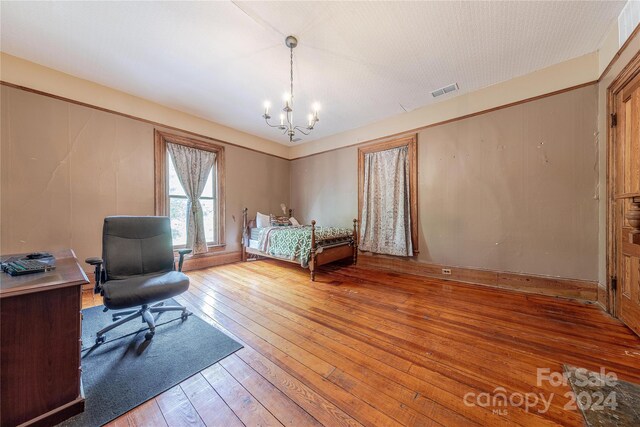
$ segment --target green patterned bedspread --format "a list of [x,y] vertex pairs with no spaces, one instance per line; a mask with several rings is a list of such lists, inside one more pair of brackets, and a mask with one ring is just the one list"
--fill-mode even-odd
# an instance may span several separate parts
[[[290,227],[269,227],[260,229],[259,248],[262,251],[270,255],[290,260],[298,260],[303,267],[307,267],[310,258],[311,248],[311,226],[292,226]],[[353,234],[353,230],[348,228],[330,227],[320,227],[316,226],[315,233],[317,243],[331,241],[337,241],[350,239]]]

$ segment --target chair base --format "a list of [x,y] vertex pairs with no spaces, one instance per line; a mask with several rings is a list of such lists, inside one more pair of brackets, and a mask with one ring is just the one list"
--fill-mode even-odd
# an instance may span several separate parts
[[[145,304],[136,310],[126,310],[115,312],[112,317],[114,322],[97,332],[96,337],[96,346],[106,341],[105,333],[119,326],[135,319],[141,317],[143,322],[147,323],[149,327],[149,331],[145,334],[145,338],[148,340],[152,339],[155,333],[155,321],[152,314],[157,313],[171,311],[182,311],[181,320],[186,320],[191,313],[187,311],[186,307],[180,306],[164,306],[164,301],[150,306]],[[122,316],[127,316],[123,318]]]

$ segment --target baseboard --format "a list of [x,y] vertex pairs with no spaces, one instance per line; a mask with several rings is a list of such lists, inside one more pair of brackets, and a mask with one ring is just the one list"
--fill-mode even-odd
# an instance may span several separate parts
[[[514,290],[524,292],[566,298],[585,300],[594,302],[598,300],[598,287],[597,282],[537,275],[524,274],[472,268],[449,266],[380,255],[375,255],[360,253],[358,259],[358,266],[363,267],[405,273],[488,286]],[[448,269],[452,273],[446,275],[442,273],[442,269]]]
[[216,266],[238,262],[242,260],[242,251],[235,251],[233,252],[229,252],[208,254],[197,256],[193,256],[185,259],[183,266],[183,271],[189,271],[201,269]]
[[601,285],[603,284],[598,283],[597,286],[597,302],[598,304],[603,310],[608,311],[607,293],[606,286]]

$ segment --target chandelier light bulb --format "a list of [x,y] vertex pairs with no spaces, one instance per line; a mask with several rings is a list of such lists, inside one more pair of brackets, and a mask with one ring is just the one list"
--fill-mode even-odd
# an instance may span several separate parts
[[268,100],[264,102],[264,105],[265,115],[269,115],[269,110],[271,106],[270,100],[269,102]]
[[320,110],[320,104],[317,102],[316,102],[312,105],[312,109],[317,116],[317,114]]
[[280,126],[283,126],[284,124],[284,115],[282,112],[280,115]]

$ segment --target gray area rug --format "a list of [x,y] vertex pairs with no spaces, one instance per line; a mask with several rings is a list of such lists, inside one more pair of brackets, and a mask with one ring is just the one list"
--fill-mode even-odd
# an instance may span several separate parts
[[584,368],[578,368],[564,364],[564,370],[572,389],[575,394],[577,407],[582,414],[586,425],[590,427],[612,426],[623,427],[635,427],[640,426],[640,385],[620,380],[608,373],[601,373],[590,371]]
[[[134,320],[107,333],[106,342],[98,346],[94,346],[96,332],[111,322],[112,311],[103,312],[103,305],[83,310],[83,321],[82,380],[86,400],[84,412],[64,422],[59,426],[100,426],[110,421],[242,348],[240,344],[195,315],[191,315],[184,322],[180,318],[180,312],[168,312],[156,314],[156,333],[152,340],[145,342],[146,323]],[[165,305],[176,305],[175,300],[166,300]]]

